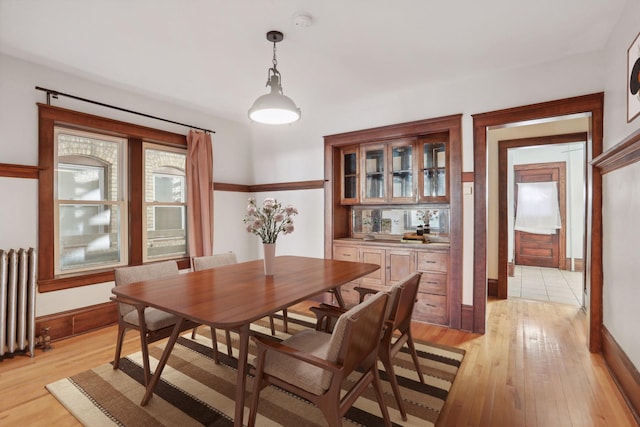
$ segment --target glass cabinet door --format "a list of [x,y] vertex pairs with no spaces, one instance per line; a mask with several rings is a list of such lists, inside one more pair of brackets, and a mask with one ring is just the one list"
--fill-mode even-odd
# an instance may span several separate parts
[[448,199],[447,167],[448,163],[448,154],[446,148],[446,141],[420,141],[419,146],[422,152],[420,170],[421,174],[420,191],[420,200],[425,201],[443,201]]
[[385,162],[385,145],[362,147],[363,152],[364,184],[364,188],[363,201],[372,202],[384,202],[386,197]]
[[355,204],[359,202],[358,169],[358,147],[343,149],[341,154],[342,186],[342,191],[341,204]]
[[390,164],[391,174],[390,201],[399,202],[415,202],[414,169],[413,141],[404,141],[389,144],[389,156],[391,160]]

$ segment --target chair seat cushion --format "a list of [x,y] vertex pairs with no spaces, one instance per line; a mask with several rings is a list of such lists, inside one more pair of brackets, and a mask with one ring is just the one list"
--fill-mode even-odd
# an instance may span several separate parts
[[[321,395],[329,388],[332,376],[332,373],[323,369],[275,352],[268,351],[265,361],[264,372],[279,378],[286,378],[286,381],[296,386],[317,395]],[[282,344],[313,355],[323,359],[327,359],[327,355],[330,345],[331,335],[323,332],[312,330],[304,330],[282,342]],[[256,361],[254,357],[253,364],[255,367]]]
[[[154,331],[162,329],[166,327],[174,325],[177,323],[178,319],[175,315],[151,307],[147,307],[144,312],[147,330]],[[139,320],[137,311],[132,311],[123,316],[123,320],[128,323],[135,325],[139,327]]]

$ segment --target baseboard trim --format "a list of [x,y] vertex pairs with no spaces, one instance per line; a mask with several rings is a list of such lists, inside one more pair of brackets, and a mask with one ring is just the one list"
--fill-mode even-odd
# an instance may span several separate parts
[[36,336],[40,336],[45,328],[48,328],[48,334],[52,341],[60,340],[84,333],[117,323],[118,317],[117,305],[113,302],[104,303],[43,316],[36,318],[35,331]]
[[472,332],[473,331],[474,309],[472,305],[465,305],[464,303],[461,307],[461,327],[460,325],[461,330]]
[[[574,259],[574,271],[579,272],[583,272],[584,270],[584,260],[582,259]],[[564,270],[568,270],[569,272],[571,269],[571,258],[566,258],[564,266],[565,266]]]
[[496,279],[487,279],[487,292],[488,296],[498,297],[498,280]]
[[630,408],[635,418],[636,422],[640,423],[640,373],[604,325],[601,327],[602,335],[602,352],[606,363],[613,378]]

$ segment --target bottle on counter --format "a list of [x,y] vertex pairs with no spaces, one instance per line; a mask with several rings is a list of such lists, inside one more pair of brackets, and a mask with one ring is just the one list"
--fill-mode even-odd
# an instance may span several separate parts
[[422,225],[419,225],[416,230],[416,234],[419,236],[422,236],[424,234],[424,230]]

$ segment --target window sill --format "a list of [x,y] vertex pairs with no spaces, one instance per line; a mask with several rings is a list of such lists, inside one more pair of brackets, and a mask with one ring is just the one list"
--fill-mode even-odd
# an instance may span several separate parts
[[[114,282],[114,270],[112,269],[63,277],[58,277],[50,279],[38,280],[38,290],[42,293],[55,291],[90,285],[107,282]],[[187,269],[191,267],[189,258],[182,258],[176,260],[179,269]]]

